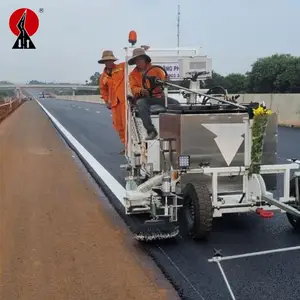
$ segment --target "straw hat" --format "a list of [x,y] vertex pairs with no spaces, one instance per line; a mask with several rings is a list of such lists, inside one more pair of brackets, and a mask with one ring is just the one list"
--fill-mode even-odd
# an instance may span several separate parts
[[109,50],[104,50],[102,54],[102,58],[97,62],[100,64],[102,64],[106,62],[107,61],[117,61],[118,59],[114,56],[113,51]]
[[151,61],[151,58],[148,56],[143,48],[137,48],[133,50],[133,52],[132,56],[128,61],[128,65],[134,65],[135,63],[135,61],[137,57],[141,57],[141,56],[145,57],[148,63],[152,62]]

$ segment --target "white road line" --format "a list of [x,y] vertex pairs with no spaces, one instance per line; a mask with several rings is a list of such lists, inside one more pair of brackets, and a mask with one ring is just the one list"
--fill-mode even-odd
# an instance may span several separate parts
[[205,299],[199,292],[196,288],[191,282],[180,269],[175,263],[161,247],[157,245],[158,249],[162,252],[173,266],[178,272],[186,281],[191,287],[198,295],[202,300],[206,300]]
[[85,108],[86,112],[87,111],[91,110],[89,108]]
[[274,249],[263,251],[253,252],[242,254],[229,256],[221,257],[214,257],[210,259],[207,260],[210,262],[217,262],[221,261],[230,260],[241,258],[245,258],[250,257],[264,255],[278,253],[292,251],[300,250],[300,246],[292,246],[294,247],[290,247]]
[[232,300],[236,300],[236,298],[231,287],[226,275],[224,270],[220,262],[221,261],[217,261],[217,264],[224,280],[227,288],[229,292],[232,299]]
[[117,198],[123,206],[125,206],[124,199],[125,194],[125,190],[123,186],[100,164],[75,138],[49,111],[37,100],[37,102],[52,121],[57,127],[65,136],[73,146],[80,154],[93,169],[111,191]]
[[[88,163],[111,191],[117,198],[124,207],[125,205],[123,198],[125,194],[125,189],[97,160],[83,147],[67,129],[63,127],[63,126],[44,106],[36,99],[37,102],[52,121],[59,129],[65,136],[73,146],[81,155]],[[204,300],[204,299],[179,268],[171,259],[163,249],[159,247],[160,250],[166,257],[169,261],[176,269],[181,276],[188,282],[199,296],[200,298]]]
[[237,255],[228,256],[224,257],[214,257],[208,260],[209,262],[213,262],[217,264],[227,288],[232,300],[236,300],[236,298],[230,285],[229,281],[221,264],[222,261],[231,260],[241,258],[253,257],[263,255],[278,253],[290,251],[300,250],[300,246],[293,246],[295,247],[290,247],[275,249],[264,251],[253,252]]
[[100,113],[100,111],[96,111],[96,113]]
[[294,161],[291,159],[287,159],[287,161],[296,163],[300,164],[300,160],[296,160]]

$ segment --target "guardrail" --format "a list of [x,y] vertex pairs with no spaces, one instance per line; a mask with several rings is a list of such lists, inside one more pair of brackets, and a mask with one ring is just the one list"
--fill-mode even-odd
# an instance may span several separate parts
[[21,99],[17,99],[13,100],[11,98],[9,102],[0,104],[0,122],[6,118],[9,115],[23,103],[26,101]]
[[8,106],[9,104],[10,108],[12,107],[12,103],[18,100],[14,100],[10,99],[9,102],[3,103],[5,104],[0,104],[0,107]]

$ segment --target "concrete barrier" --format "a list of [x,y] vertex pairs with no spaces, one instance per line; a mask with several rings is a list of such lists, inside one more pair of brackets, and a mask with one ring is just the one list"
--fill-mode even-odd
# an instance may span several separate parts
[[[300,94],[241,94],[238,100],[239,103],[260,102],[265,102],[266,106],[274,112],[278,113],[278,120],[280,125],[298,127],[300,127]],[[97,103],[105,103],[100,99],[99,95],[77,95],[73,96],[57,96],[57,98],[67,100],[71,100],[88,102]]]
[[300,127],[300,94],[242,94],[238,100],[239,103],[260,102],[265,102],[266,106],[274,112],[278,114],[278,121],[280,125],[287,126]]

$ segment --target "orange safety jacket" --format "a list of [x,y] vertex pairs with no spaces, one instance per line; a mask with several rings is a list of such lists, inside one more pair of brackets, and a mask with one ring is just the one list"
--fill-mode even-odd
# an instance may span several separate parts
[[112,69],[110,73],[106,67],[105,67],[103,72],[100,77],[99,82],[100,90],[100,94],[104,101],[110,104],[112,108],[116,105],[121,102],[121,103],[125,102],[125,84],[124,80],[125,70],[125,63],[123,62],[118,64],[114,64]]
[[[134,97],[139,98],[141,97],[141,91],[143,87],[142,83],[143,73],[139,71],[136,66],[129,76],[129,81],[131,90]],[[162,80],[165,80],[166,78],[164,73],[161,69],[157,68],[152,68],[147,74],[147,75],[152,76],[154,76]],[[163,97],[163,93],[162,89],[159,87],[153,90],[153,97],[157,98],[161,98]],[[148,63],[146,70],[147,70],[152,66],[151,62],[149,65]]]

